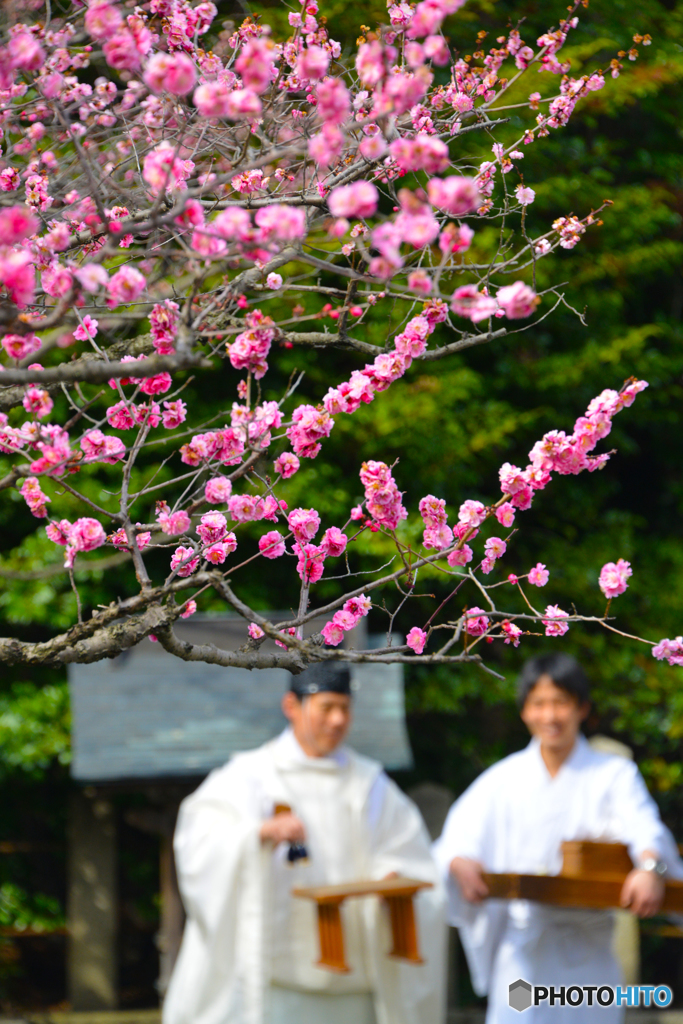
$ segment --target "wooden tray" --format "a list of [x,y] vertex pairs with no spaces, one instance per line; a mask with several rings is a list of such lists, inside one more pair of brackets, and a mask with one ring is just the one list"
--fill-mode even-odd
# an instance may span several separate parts
[[340,911],[340,906],[345,899],[372,896],[382,896],[389,906],[392,937],[392,949],[389,955],[395,958],[418,964],[423,962],[419,952],[414,912],[413,897],[419,890],[433,887],[432,883],[401,877],[375,881],[362,881],[338,885],[300,888],[293,889],[292,893],[295,897],[312,899],[317,905],[318,926],[320,943],[320,958],[316,965],[340,973],[348,973],[350,969],[345,959],[343,934]]
[[[561,874],[555,876],[512,873],[485,873],[484,878],[489,889],[489,898],[508,899],[523,899],[560,906],[582,908],[619,908],[621,890],[626,877],[633,865],[626,846],[615,843],[599,843],[584,841],[562,843],[563,863]],[[664,912],[683,912],[683,881],[667,881],[662,908]]]

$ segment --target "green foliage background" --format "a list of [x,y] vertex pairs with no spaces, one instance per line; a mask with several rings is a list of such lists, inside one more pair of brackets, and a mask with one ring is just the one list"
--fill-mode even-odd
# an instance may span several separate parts
[[[565,306],[538,327],[436,364],[415,364],[404,378],[352,417],[340,417],[322,455],[290,481],[282,495],[292,504],[315,492],[317,506],[330,522],[341,523],[361,495],[357,469],[364,458],[401,459],[394,473],[413,517],[420,496],[429,492],[446,498],[452,512],[468,496],[488,501],[497,496],[497,468],[505,460],[524,465],[531,444],[550,428],[569,430],[592,396],[634,374],[651,383],[632,408],[618,415],[607,445],[617,452],[601,474],[557,478],[518,521],[520,528],[504,560],[504,572],[523,572],[540,559],[552,572],[542,599],[591,614],[605,609],[596,581],[602,562],[626,557],[635,570],[629,590],[612,605],[621,629],[656,639],[682,633],[683,585],[682,346],[683,168],[682,152],[683,4],[680,0],[597,0],[582,15],[582,27],[569,51],[573,74],[607,64],[616,49],[628,49],[634,32],[650,32],[654,41],[621,76],[582,104],[570,126],[524,149],[523,175],[538,197],[528,213],[530,234],[545,232],[557,215],[584,215],[606,198],[613,200],[602,227],[589,231],[577,247],[542,264],[541,282],[562,280],[568,305],[586,312],[586,326]],[[656,663],[645,646],[593,628],[573,628],[563,644],[586,664],[596,689],[593,729],[614,735],[631,745],[678,839],[683,839],[683,690],[680,670]],[[485,653],[506,679],[501,682],[474,669],[415,669],[408,677],[408,710],[417,763],[413,778],[434,778],[459,791],[488,763],[524,742],[512,704],[515,674],[523,659],[549,643],[529,637],[518,650],[492,645]],[[58,673],[27,674],[4,670],[0,684],[0,771],[7,783],[0,801],[0,840],[37,828],[24,802],[29,791],[42,806],[41,787],[65,784],[68,759],[68,710],[65,683]],[[5,542],[0,575],[0,629],[31,640],[64,628],[75,615],[74,599],[63,573],[34,579],[37,570],[62,560],[18,497],[0,504],[0,524]],[[533,38],[564,13],[562,5],[543,0],[471,0],[445,28],[463,54],[474,51],[476,31],[483,25],[494,38],[523,15],[522,36]],[[353,356],[282,351],[265,397],[275,399],[292,368],[308,371],[300,393],[318,402],[329,385],[362,364]],[[385,6],[373,0],[357,6],[335,0],[324,5],[332,35],[350,51],[361,26],[385,18]],[[213,375],[200,375],[183,397],[202,401],[208,416],[233,402],[238,375],[226,365]],[[129,566],[82,575],[85,602],[93,606],[135,587]],[[266,576],[242,581],[262,609],[296,601],[292,585],[275,562]],[[434,575],[421,580],[420,610],[397,624],[404,630],[423,623],[446,593]],[[282,5],[268,2],[249,6],[286,32]],[[390,328],[385,310],[363,330],[367,340],[382,341]],[[106,475],[87,484],[95,500],[103,500]],[[54,500],[51,512],[69,516],[70,497]],[[512,110],[508,138],[519,138],[522,121]],[[485,159],[493,141],[482,136],[472,147]],[[474,224],[481,249],[491,244],[486,231]],[[323,601],[336,584],[323,584],[314,599]],[[381,629],[385,620],[378,612],[370,628]],[[60,811],[47,832],[62,829]],[[323,298],[310,301],[308,311],[322,307]],[[224,4],[225,17],[242,17]],[[476,601],[463,591],[457,601]]]

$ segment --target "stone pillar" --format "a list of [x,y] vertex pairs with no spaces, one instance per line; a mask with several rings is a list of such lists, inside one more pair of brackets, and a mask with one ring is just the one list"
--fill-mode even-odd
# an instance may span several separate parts
[[69,998],[74,1010],[104,1010],[116,1008],[118,979],[117,936],[117,875],[116,830],[114,810],[110,802],[93,793],[78,791],[71,796],[69,818],[68,892],[67,909],[69,935],[67,965]]

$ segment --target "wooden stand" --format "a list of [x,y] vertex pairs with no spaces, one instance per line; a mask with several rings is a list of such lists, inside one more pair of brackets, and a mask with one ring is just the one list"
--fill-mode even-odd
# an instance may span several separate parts
[[413,897],[419,890],[432,887],[432,883],[405,878],[394,878],[381,881],[358,882],[332,886],[297,888],[292,891],[293,896],[315,900],[317,907],[320,948],[320,958],[316,965],[340,973],[348,973],[350,969],[345,959],[340,907],[345,899],[355,897],[380,896],[386,900],[389,907],[392,936],[392,949],[389,955],[395,958],[418,964],[423,962],[419,953],[413,903]]
[[[585,841],[562,843],[563,863],[561,873],[555,876],[508,873],[501,874],[485,873],[484,878],[489,889],[489,897],[500,899],[524,899],[561,906],[581,908],[619,908],[622,886],[633,865],[626,846],[618,843],[601,843]],[[667,881],[662,911],[683,913],[683,881]]]

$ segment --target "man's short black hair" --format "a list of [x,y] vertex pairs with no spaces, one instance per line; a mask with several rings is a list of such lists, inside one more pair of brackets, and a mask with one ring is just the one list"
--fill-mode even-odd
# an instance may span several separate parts
[[300,699],[306,696],[320,692],[333,692],[347,695],[351,695],[351,677],[348,665],[340,662],[325,661],[313,664],[297,675],[291,675],[289,689]]
[[590,701],[590,687],[586,674],[576,659],[565,653],[548,653],[529,659],[524,665],[519,675],[517,687],[517,704],[522,709],[531,691],[541,676],[546,675],[550,677],[556,686],[574,696],[580,705]]

